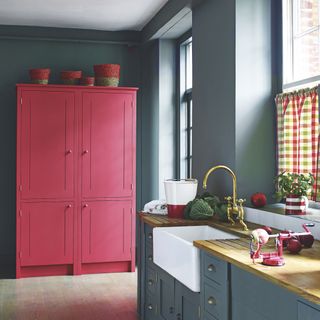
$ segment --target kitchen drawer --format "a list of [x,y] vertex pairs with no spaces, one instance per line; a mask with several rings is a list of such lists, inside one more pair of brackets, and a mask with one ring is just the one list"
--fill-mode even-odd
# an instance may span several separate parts
[[319,320],[320,318],[320,310],[318,310],[314,308],[299,301],[298,302],[298,320]]
[[155,320],[157,317],[157,312],[158,314],[157,308],[158,308],[155,295],[150,295],[148,294],[145,299],[145,310],[144,314],[145,316],[145,320]]
[[221,320],[228,320],[228,288],[223,289],[218,285],[212,281],[208,280],[203,284],[203,307],[205,312],[206,312],[215,318]]
[[151,294],[156,294],[157,286],[157,271],[150,267],[147,268],[146,277],[146,287],[147,291]]
[[152,266],[154,265],[153,260],[153,247],[149,245],[147,245],[146,248],[146,258],[147,266]]
[[146,224],[145,225],[145,240],[146,244],[152,247],[153,245],[153,228],[150,226]]
[[207,278],[212,280],[218,283],[219,284],[224,285],[225,283],[228,279],[228,266],[227,262],[221,260],[215,257],[204,252],[203,252],[202,256],[203,258],[202,263],[203,273]]

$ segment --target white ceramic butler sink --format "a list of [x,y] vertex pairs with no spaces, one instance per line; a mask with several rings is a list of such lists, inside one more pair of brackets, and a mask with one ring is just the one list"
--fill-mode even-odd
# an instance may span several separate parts
[[233,235],[208,226],[184,226],[182,227],[161,227],[153,229],[153,258],[155,263],[194,292],[200,292],[200,250],[193,245],[193,241],[198,240],[238,239],[238,237]]

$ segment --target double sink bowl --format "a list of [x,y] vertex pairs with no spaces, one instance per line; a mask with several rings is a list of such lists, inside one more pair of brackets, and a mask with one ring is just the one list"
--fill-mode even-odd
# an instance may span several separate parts
[[185,226],[181,227],[161,227],[153,229],[153,258],[155,263],[191,290],[195,292],[200,292],[200,250],[193,245],[193,241],[200,240],[219,240],[238,239],[239,237],[209,226]]

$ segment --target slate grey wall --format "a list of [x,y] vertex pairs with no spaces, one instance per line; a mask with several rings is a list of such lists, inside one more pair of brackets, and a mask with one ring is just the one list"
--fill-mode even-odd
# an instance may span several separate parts
[[[129,33],[128,37],[130,46],[124,41],[126,37],[124,33],[119,34],[119,37],[113,36],[111,43],[106,42],[106,38],[101,39],[101,32],[82,33],[85,41],[81,40],[82,31],[58,30],[41,30],[34,28],[35,37],[33,40],[28,34],[20,33],[21,29],[17,28],[0,27],[0,95],[1,99],[0,110],[1,114],[0,121],[0,143],[1,147],[0,168],[0,201],[1,205],[0,216],[0,276],[9,269],[12,275],[14,270],[15,248],[15,182],[16,150],[16,94],[15,87],[16,83],[24,83],[29,82],[28,69],[38,67],[50,67],[53,72],[52,81],[56,81],[59,75],[59,71],[65,69],[81,69],[87,74],[93,74],[92,65],[99,63],[121,63],[121,79],[120,84],[124,86],[135,86],[140,87],[140,77],[141,63],[140,48],[135,45],[137,35]],[[141,196],[140,192],[141,178],[141,144],[138,138],[137,167],[138,200],[136,205],[140,206]],[[141,126],[138,121],[138,137],[140,137]],[[141,114],[141,103],[138,102],[138,114]],[[70,40],[67,36],[73,37],[76,41]],[[26,30],[32,34],[31,29]]]
[[[273,63],[274,51],[278,49],[274,45],[275,29],[272,24],[273,14],[272,10],[273,0],[207,0],[193,10],[193,61],[194,67],[193,100],[194,105],[193,144],[193,174],[201,181],[207,169],[214,165],[225,164],[235,171],[238,178],[238,190],[239,196],[247,198],[248,202],[251,194],[257,191],[265,192],[270,197],[273,191],[273,185],[272,180],[275,175],[275,124],[273,97],[276,91],[273,80],[275,67]],[[231,193],[231,178],[225,173],[214,173],[209,179],[208,190],[221,196]]]
[[[192,171],[194,177],[200,180],[198,191],[202,191],[201,183],[205,173],[212,166],[223,164],[235,169],[235,41],[235,0],[218,0],[212,1],[206,0],[193,10],[193,25],[192,29],[193,49],[193,163]],[[221,196],[232,191],[231,177],[224,172],[217,171],[210,176],[208,182],[208,191]]]

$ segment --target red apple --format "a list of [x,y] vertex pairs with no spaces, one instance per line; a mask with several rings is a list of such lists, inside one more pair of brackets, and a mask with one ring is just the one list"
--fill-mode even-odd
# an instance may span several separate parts
[[264,226],[260,228],[263,229],[266,231],[267,231],[267,232],[269,235],[272,234],[272,228],[268,226]]
[[290,238],[292,239],[289,239],[288,243],[287,248],[290,253],[296,254],[300,252],[302,248],[302,246],[299,240],[294,238]]
[[265,206],[267,202],[266,195],[264,193],[258,192],[256,193],[254,193],[251,197],[251,202],[253,206],[259,208]]
[[302,245],[307,248],[311,248],[313,244],[314,240],[314,239],[313,235],[309,234],[310,235],[303,235],[299,236],[299,239]]

